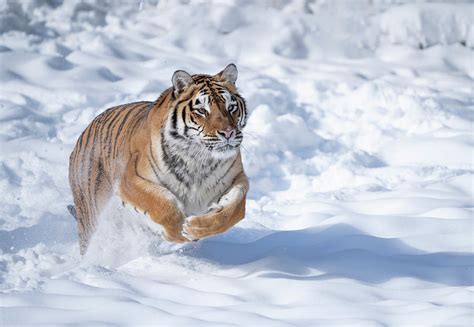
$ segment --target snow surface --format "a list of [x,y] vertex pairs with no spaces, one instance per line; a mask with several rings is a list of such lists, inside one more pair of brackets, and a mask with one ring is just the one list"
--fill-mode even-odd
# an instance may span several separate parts
[[[473,213],[474,7],[469,2],[437,3],[386,1],[179,1],[4,1],[0,1],[0,289],[0,324],[185,325],[362,325],[366,326],[437,325],[473,325]],[[68,157],[78,136],[92,118],[110,106],[140,100],[153,100],[169,85],[173,70],[184,69],[192,73],[216,73],[231,61],[241,70],[237,84],[251,112],[243,146],[244,165],[251,183],[246,219],[223,235],[182,246],[160,241],[158,230],[143,217],[118,207],[115,198],[108,208],[89,254],[82,260],[78,253],[75,222],[65,209],[72,201],[67,180]]]

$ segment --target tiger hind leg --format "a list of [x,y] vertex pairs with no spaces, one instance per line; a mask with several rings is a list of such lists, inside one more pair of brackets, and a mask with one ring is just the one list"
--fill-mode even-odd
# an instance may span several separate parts
[[86,252],[92,237],[97,227],[99,218],[101,213],[107,204],[112,194],[111,184],[98,182],[97,185],[97,191],[94,196],[84,197],[85,192],[79,188],[73,192],[75,205],[68,207],[71,214],[76,218],[78,230],[80,252],[83,256]]
[[74,208],[75,218],[77,222],[80,252],[81,256],[85,254],[89,245],[92,236],[96,228],[96,222],[97,218],[93,208],[84,203],[77,203]]

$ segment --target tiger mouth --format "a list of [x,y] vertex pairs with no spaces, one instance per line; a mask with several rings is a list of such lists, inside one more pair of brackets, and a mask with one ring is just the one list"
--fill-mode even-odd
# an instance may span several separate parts
[[210,150],[220,152],[224,152],[233,150],[237,149],[240,145],[241,144],[232,143],[234,144],[228,143],[222,143],[218,144],[214,143],[212,144],[206,144],[206,147]]
[[235,149],[239,146],[237,145],[226,144],[216,147],[215,148],[216,151],[223,152],[230,151]]

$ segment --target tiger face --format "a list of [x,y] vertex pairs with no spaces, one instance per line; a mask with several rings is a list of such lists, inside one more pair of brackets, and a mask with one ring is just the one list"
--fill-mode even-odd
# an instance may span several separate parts
[[194,144],[196,150],[209,152],[212,156],[221,158],[236,155],[243,138],[242,130],[245,126],[247,118],[247,113],[244,99],[238,93],[234,84],[237,78],[237,69],[234,64],[230,64],[221,72],[213,76],[205,75],[190,75],[183,71],[177,71],[173,76],[173,91],[175,98],[175,104],[170,116],[170,135],[177,139]]

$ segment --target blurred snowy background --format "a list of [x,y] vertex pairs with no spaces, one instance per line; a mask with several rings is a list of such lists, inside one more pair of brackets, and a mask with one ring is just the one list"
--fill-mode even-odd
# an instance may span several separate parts
[[[37,323],[52,324],[108,324],[263,325],[473,325],[473,153],[474,4],[462,1],[292,1],[288,0],[238,1],[124,1],[0,0],[0,290],[0,325]],[[138,100],[153,100],[169,85],[172,72],[180,68],[192,73],[215,73],[231,62],[237,63],[240,73],[237,84],[251,112],[243,147],[244,165],[252,183],[246,219],[228,233],[190,245],[174,246],[163,242],[136,214],[110,211],[105,218],[89,256],[79,258],[75,222],[65,208],[72,200],[67,180],[68,157],[79,134],[95,116],[110,106]]]

